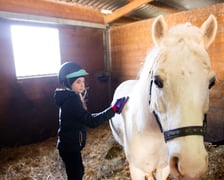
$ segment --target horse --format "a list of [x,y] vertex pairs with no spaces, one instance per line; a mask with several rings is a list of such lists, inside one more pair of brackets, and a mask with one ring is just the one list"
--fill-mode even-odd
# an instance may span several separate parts
[[206,173],[208,165],[208,154],[205,148],[204,141],[204,137],[206,130],[206,117],[209,107],[209,89],[215,84],[216,74],[212,69],[210,59],[207,50],[214,40],[217,32],[217,21],[215,16],[211,15],[204,21],[200,27],[188,23],[178,24],[169,29],[164,17],[160,15],[153,20],[152,29],[152,35],[153,47],[147,54],[138,78],[122,82],[115,90],[112,103],[117,99],[124,96],[129,96],[129,100],[125,105],[121,114],[116,114],[109,122],[112,133],[116,141],[122,146],[129,165],[130,175],[133,180],[139,180],[152,179],[165,180],[170,176],[176,179],[198,179]]

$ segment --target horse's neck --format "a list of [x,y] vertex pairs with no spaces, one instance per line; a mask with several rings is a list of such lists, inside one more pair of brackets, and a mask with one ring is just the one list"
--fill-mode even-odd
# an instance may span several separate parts
[[140,84],[143,82],[139,81],[134,89],[135,99],[135,103],[133,103],[133,108],[132,112],[134,112],[135,116],[135,120],[137,131],[147,131],[151,129],[157,128],[157,125],[152,112],[150,111],[149,104],[149,85],[146,84],[148,83]]

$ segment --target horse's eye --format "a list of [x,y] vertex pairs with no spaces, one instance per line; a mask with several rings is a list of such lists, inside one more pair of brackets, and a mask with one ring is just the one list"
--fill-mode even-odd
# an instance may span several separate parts
[[160,76],[156,75],[155,77],[154,75],[154,81],[155,85],[159,88],[163,88],[163,81]]
[[215,77],[214,77],[210,79],[208,88],[210,89],[215,85],[216,79]]

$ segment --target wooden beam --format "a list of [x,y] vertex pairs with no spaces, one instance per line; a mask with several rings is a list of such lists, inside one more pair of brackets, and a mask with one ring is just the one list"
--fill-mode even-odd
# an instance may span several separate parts
[[50,17],[69,19],[95,23],[104,24],[104,18],[102,13],[101,13],[97,10],[75,3],[70,4],[68,3],[49,0],[0,0],[0,11],[4,11],[11,12],[20,13]]
[[126,5],[116,10],[111,14],[105,16],[104,19],[105,23],[110,23],[115,20],[127,14],[141,6],[153,0],[134,0],[132,1]]

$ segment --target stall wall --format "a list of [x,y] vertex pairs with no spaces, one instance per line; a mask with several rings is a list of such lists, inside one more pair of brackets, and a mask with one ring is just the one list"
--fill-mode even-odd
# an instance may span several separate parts
[[[224,111],[224,9],[224,4],[222,3],[206,8],[198,9],[191,11],[187,11],[175,14],[164,16],[167,22],[169,27],[171,27],[176,24],[190,22],[195,25],[199,26],[207,19],[210,14],[214,14],[218,21],[218,29],[217,36],[214,43],[210,47],[208,50],[209,56],[210,54],[213,69],[216,71],[217,77],[217,82],[215,86],[211,91],[210,105],[210,109],[208,115],[208,131],[206,137],[206,139],[214,141],[214,140],[223,139],[224,137],[224,121],[223,117]],[[126,25],[116,27],[112,27],[110,32],[111,44],[111,58],[112,86],[114,90],[122,81],[129,79],[136,79],[138,73],[141,68],[147,53],[153,46],[151,35],[151,29],[152,23],[154,19],[147,20],[141,21]]]
[[[0,147],[5,146],[11,146],[36,142],[44,139],[48,137],[56,135],[58,126],[58,109],[55,103],[53,96],[55,88],[60,87],[56,76],[22,79],[17,79],[15,73],[14,61],[13,56],[10,29],[10,25],[15,22],[0,19],[0,83],[1,81],[0,90]],[[85,27],[68,26],[60,26],[56,26],[59,30],[61,53],[61,57],[62,63],[68,60],[77,62],[90,73],[86,80],[88,88],[88,107],[91,112],[96,112],[108,106],[108,81],[99,81],[98,77],[102,75],[105,71],[104,58],[104,30]]]

